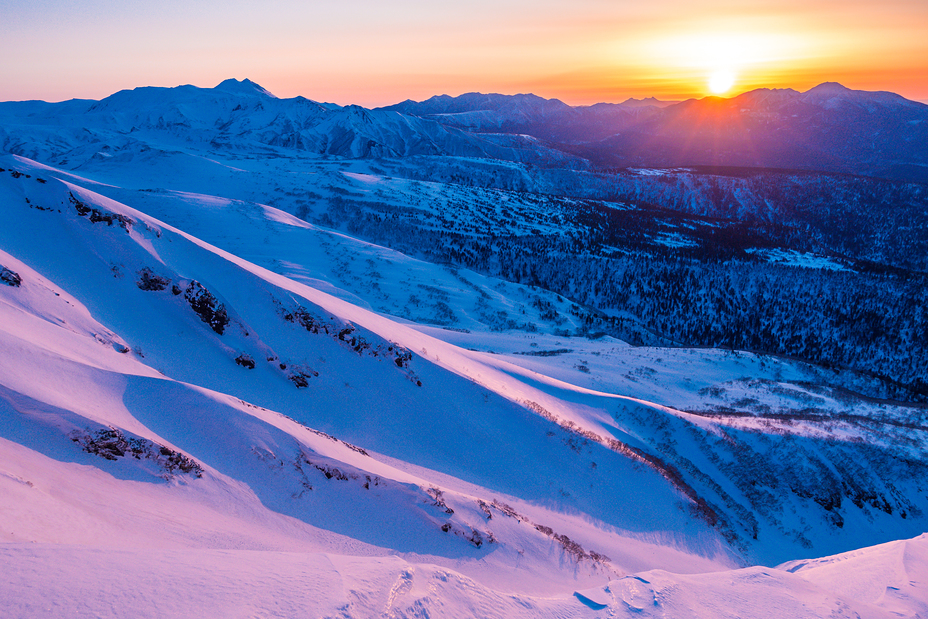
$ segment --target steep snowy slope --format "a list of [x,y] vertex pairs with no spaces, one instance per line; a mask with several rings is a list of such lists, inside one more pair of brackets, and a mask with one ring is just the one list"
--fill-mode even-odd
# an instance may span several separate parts
[[[270,206],[207,195],[170,191],[136,191],[107,187],[103,191],[126,202],[130,202],[152,215],[251,262],[359,305],[419,323],[442,325],[453,329],[498,330],[508,327],[545,332],[564,330],[574,331],[581,327],[577,306],[554,294],[485,277],[464,269],[436,265],[311,224]],[[400,181],[391,182],[369,175],[347,173],[368,183],[395,188],[400,195],[409,185]]]
[[[41,169],[25,167],[24,172],[4,168],[2,200],[13,224],[4,228],[2,263],[19,285],[4,287],[3,375],[6,437],[50,458],[85,464],[100,455],[103,470],[128,481],[170,481],[200,492],[213,486],[238,486],[273,511],[366,544],[465,562],[502,562],[508,568],[533,554],[563,556],[552,565],[582,578],[640,566],[646,555],[666,552],[647,543],[625,561],[627,536],[614,527],[681,540],[680,566],[717,563],[687,556],[695,551],[711,557],[724,551],[713,531],[678,508],[689,501],[653,471],[603,448],[597,474],[552,432],[558,427],[516,404],[536,391],[473,359],[459,349],[228,255],[142,214],[76,186],[36,175]],[[563,498],[579,474],[602,491]],[[30,537],[14,519],[5,524],[16,537]],[[588,527],[572,510],[589,514],[601,524]],[[507,457],[515,441],[526,456],[513,460]],[[502,398],[473,381],[485,381],[507,397]],[[330,434],[363,445],[358,448],[331,438]],[[309,431],[300,422],[327,432]]]
[[[166,583],[199,582],[194,606],[215,613],[215,598],[262,573],[270,575],[245,608],[266,609],[279,592],[279,617],[306,603],[317,614],[414,616],[425,608],[455,616],[544,616],[646,612],[744,613],[748,596],[787,617],[811,605],[814,614],[880,616],[888,608],[921,609],[917,591],[885,601],[849,586],[836,595],[834,580],[761,569],[687,577],[663,573],[622,576],[648,570],[712,573],[739,563],[810,557],[924,531],[925,425],[921,408],[866,403],[798,365],[716,352],[633,350],[609,338],[594,341],[547,332],[500,337],[473,319],[471,333],[402,324],[344,300],[377,301],[373,284],[345,291],[341,266],[328,267],[334,297],[313,286],[318,262],[365,251],[391,299],[439,276],[438,291],[466,278],[468,290],[492,290],[489,280],[444,271],[307,226],[273,209],[203,196],[164,194],[142,202],[227,246],[231,253],[94,191],[109,189],[22,159],[5,156],[0,163],[0,266],[0,489],[8,500],[0,513],[3,554],[22,569],[4,581],[0,594],[20,616],[46,609],[126,615],[129,582],[143,583],[135,595],[155,609],[176,613],[180,593],[156,600]],[[309,575],[342,586],[308,600],[298,586]],[[264,237],[278,239],[289,264],[266,270],[247,258],[272,264]],[[99,608],[98,581],[114,577],[117,594],[108,611]],[[745,596],[708,603],[697,591],[730,591],[733,586]],[[525,291],[506,287],[486,305],[501,308]],[[327,254],[298,249],[324,239],[337,247]],[[14,543],[79,544],[82,549]],[[922,575],[920,560],[906,564]],[[386,259],[404,265],[392,273]]]
[[[4,184],[7,204],[21,214],[3,234],[11,271],[33,268],[74,296],[109,331],[89,330],[168,377],[279,412],[369,450],[525,500],[579,511],[609,527],[679,536],[694,552],[714,552],[699,537],[720,535],[735,553],[750,561],[776,562],[813,552],[834,552],[921,532],[924,527],[924,416],[920,408],[868,404],[843,391],[849,383],[790,364],[712,351],[695,354],[703,369],[693,373],[692,352],[669,352],[669,369],[659,372],[665,353],[648,358],[616,348],[616,342],[539,334],[520,341],[442,330],[424,334],[229,254],[72,183],[56,181],[39,166],[10,158]],[[237,224],[218,225],[212,233],[243,253],[254,246],[254,237],[222,235]],[[268,222],[292,227],[291,233],[319,233],[268,209],[259,209]],[[235,222],[236,218],[188,208],[179,217]],[[405,270],[406,288],[440,270],[419,265],[420,273]],[[371,534],[339,521],[327,525],[366,542]],[[489,306],[505,306],[506,297],[484,299]],[[293,253],[295,261],[310,259],[312,253]],[[372,285],[354,294],[377,295]],[[676,387],[667,383],[679,371]],[[195,397],[190,408],[204,407]],[[391,276],[378,278],[390,287]],[[285,246],[299,246],[298,236]]]

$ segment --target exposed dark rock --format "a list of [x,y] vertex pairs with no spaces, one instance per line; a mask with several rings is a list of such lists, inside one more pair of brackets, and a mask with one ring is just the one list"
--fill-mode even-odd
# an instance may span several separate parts
[[138,272],[139,278],[137,281],[137,285],[141,290],[150,291],[160,291],[165,290],[170,283],[171,279],[157,275],[149,268],[145,267]]
[[70,439],[80,445],[84,451],[112,461],[128,456],[140,460],[144,459],[154,461],[163,471],[162,477],[169,479],[179,473],[191,475],[197,478],[202,477],[202,468],[200,464],[184,454],[144,438],[127,436],[120,430],[113,428],[102,428],[92,432],[81,430],[71,432]]
[[[359,355],[377,358],[392,358],[397,368],[408,369],[413,356],[411,352],[395,344],[389,343],[373,344],[363,337],[355,326],[349,323],[337,324],[333,322],[328,322],[311,314],[303,306],[299,306],[290,312],[280,308],[281,314],[286,321],[303,326],[310,334],[325,334],[353,350]],[[421,383],[411,371],[408,377],[420,387]]]
[[287,378],[296,385],[297,388],[304,388],[308,387],[308,379],[319,376],[317,371],[305,368],[303,369],[292,369]]
[[0,282],[12,287],[20,287],[22,282],[21,276],[17,273],[5,267],[0,266]]
[[304,457],[306,463],[320,471],[327,479],[334,479],[342,481],[347,481],[350,479],[357,479],[357,475],[343,472],[339,468],[319,463],[313,463]]
[[408,368],[408,365],[412,358],[412,353],[397,346],[395,347],[390,347],[389,351],[395,353],[394,361],[398,368]]
[[313,334],[317,334],[321,332],[328,334],[329,330],[328,325],[322,321],[314,317],[303,307],[298,307],[291,312],[285,312],[283,317],[286,321],[302,325],[307,331]]
[[454,510],[447,505],[444,499],[442,490],[435,487],[430,487],[426,489],[426,493],[433,499],[433,506],[440,508],[441,510],[450,515],[454,513]]
[[230,321],[225,306],[216,299],[203,285],[196,281],[191,281],[184,292],[184,296],[194,311],[199,315],[203,322],[207,323],[217,334],[222,335],[226,326]]
[[75,197],[73,193],[69,193],[69,200],[79,215],[83,217],[88,217],[92,223],[106,222],[110,227],[115,223],[128,232],[131,225],[135,223],[132,219],[124,215],[117,213],[112,213],[96,209],[85,204]]
[[489,505],[485,501],[478,499],[478,506],[485,515],[487,520],[492,520],[492,513]]
[[523,355],[528,356],[549,357],[556,356],[563,354],[567,354],[574,351],[571,349],[557,349],[553,350],[524,351],[516,351],[515,354]]
[[[308,426],[301,422],[291,417],[282,414],[282,416],[301,426],[306,430],[312,433],[342,445],[352,450],[365,456],[369,456],[369,454],[362,448],[337,438],[322,431]],[[378,476],[373,480],[375,485],[380,485],[381,480]],[[242,402],[244,405],[255,408],[260,408],[243,401]],[[372,481],[368,475],[368,482]]]
[[475,529],[471,529],[471,534],[464,537],[477,548],[480,548],[484,542],[483,537],[480,532]]
[[248,369],[254,369],[256,365],[254,360],[251,356],[246,353],[242,353],[234,360],[237,364]]

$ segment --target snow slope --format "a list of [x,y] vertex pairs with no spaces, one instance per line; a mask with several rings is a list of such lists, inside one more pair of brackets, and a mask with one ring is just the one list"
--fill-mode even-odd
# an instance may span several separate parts
[[[634,350],[612,339],[565,338],[549,329],[536,334],[489,334],[480,319],[456,318],[457,331],[403,323],[355,304],[388,309],[419,284],[456,292],[455,302],[503,308],[527,292],[510,284],[492,297],[493,281],[435,267],[307,225],[271,208],[200,195],[164,194],[140,202],[141,211],[95,193],[108,188],[8,155],[0,160],[0,266],[0,424],[1,552],[20,569],[3,580],[0,594],[15,616],[76,611],[121,616],[138,607],[175,615],[182,604],[222,617],[221,609],[288,616],[302,603],[313,614],[499,616],[595,616],[600,610],[713,614],[738,613],[760,598],[787,617],[814,603],[814,612],[882,613],[894,603],[907,612],[925,601],[916,591],[884,601],[852,587],[833,594],[836,581],[759,568],[725,572],[738,564],[814,556],[923,532],[924,428],[921,410],[862,401],[832,387],[805,385],[815,371],[784,362],[705,351]],[[338,263],[356,254],[381,274],[358,286]],[[804,470],[825,464],[838,491],[798,485]],[[696,592],[733,586],[744,595],[708,605]],[[762,478],[759,471],[778,466],[785,453],[799,464],[779,478]],[[161,594],[181,582],[198,584],[195,596]],[[735,413],[727,406],[742,390],[754,396]],[[110,578],[112,597],[101,603],[100,581]],[[310,597],[300,585],[309,578],[321,593]],[[278,241],[279,254],[268,252],[266,238]],[[876,482],[893,465],[894,477]],[[917,559],[908,570],[925,573]]]
[[[519,501],[518,490],[531,500],[551,503],[582,463],[571,461],[569,446],[548,439],[540,429],[550,424],[458,375],[479,372],[456,348],[238,259],[130,209],[74,185],[34,175],[38,169],[25,167],[27,176],[5,170],[3,198],[17,224],[4,228],[2,264],[22,281],[19,286],[3,286],[3,347],[4,437],[29,449],[49,466],[94,464],[123,483],[177,486],[214,510],[214,495],[230,494],[254,510],[258,501],[271,510],[350,541],[470,563],[502,560],[507,569],[527,555],[562,556],[554,565],[583,580],[622,568],[552,536],[567,535],[589,549],[622,557],[626,534],[605,522],[588,530],[582,517]],[[657,475],[617,456],[603,468],[623,481],[593,503],[594,511],[606,514],[622,495],[643,493],[665,504],[666,535],[702,531],[704,543],[666,550],[642,539],[628,566],[638,567],[646,556],[667,556],[683,565],[720,565],[711,557],[723,552],[713,533],[678,510],[680,496]],[[66,534],[72,512],[41,503],[4,523],[12,540],[87,542],[86,529],[96,530],[96,539],[141,536],[121,518],[108,526],[76,496],[59,499],[89,512],[92,523]],[[528,458],[515,466],[486,453],[503,453],[515,436],[533,434],[523,448],[546,456],[547,465]],[[650,500],[621,508],[615,517],[652,534],[659,519],[642,508]],[[21,469],[9,477],[14,488],[29,487],[30,475]],[[336,432],[366,443],[362,449],[331,438]],[[401,468],[370,455],[378,453],[405,461]],[[55,521],[37,532],[28,524],[38,519]],[[441,485],[428,479],[426,466],[441,473]],[[100,483],[88,479],[78,497]],[[487,380],[504,380],[488,368]],[[299,422],[325,429],[311,431]]]
[[919,579],[926,567],[926,540],[923,536],[891,546],[876,547],[855,553],[852,565],[842,556],[823,558],[823,567],[802,570],[759,568],[685,576],[661,571],[646,572],[568,594],[533,596],[498,592],[461,575],[433,565],[409,563],[398,557],[362,558],[325,553],[261,552],[242,550],[118,550],[54,545],[0,545],[0,555],[6,565],[15,565],[18,569],[0,584],[0,591],[8,617],[51,616],[162,617],[166,616],[261,617],[420,617],[424,616],[505,618],[534,617],[744,617],[779,619],[810,617],[858,618],[921,617],[928,611],[928,597]]

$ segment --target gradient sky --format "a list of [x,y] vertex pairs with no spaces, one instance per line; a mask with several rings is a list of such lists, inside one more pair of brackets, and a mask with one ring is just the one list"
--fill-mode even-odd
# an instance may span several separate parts
[[729,96],[761,86],[806,89],[824,81],[837,81],[855,89],[893,91],[914,100],[928,100],[928,0],[784,0],[755,2],[676,0],[457,0],[285,0],[262,3],[239,0],[0,0],[0,100],[101,98],[125,88],[187,84],[210,87],[229,77],[250,78],[281,97],[301,95],[314,100],[377,106],[434,95],[470,92],[533,93],[578,104],[656,96],[665,100],[710,95],[709,79],[735,78]]

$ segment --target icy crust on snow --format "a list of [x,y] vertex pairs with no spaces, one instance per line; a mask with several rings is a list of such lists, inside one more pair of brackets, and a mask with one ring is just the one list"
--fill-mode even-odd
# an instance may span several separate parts
[[797,574],[809,581],[842,597],[854,599],[876,606],[894,616],[905,617],[918,617],[928,615],[928,604],[924,576],[928,570],[928,533],[913,539],[897,541],[833,556],[804,561],[793,561],[777,567],[782,570]]

